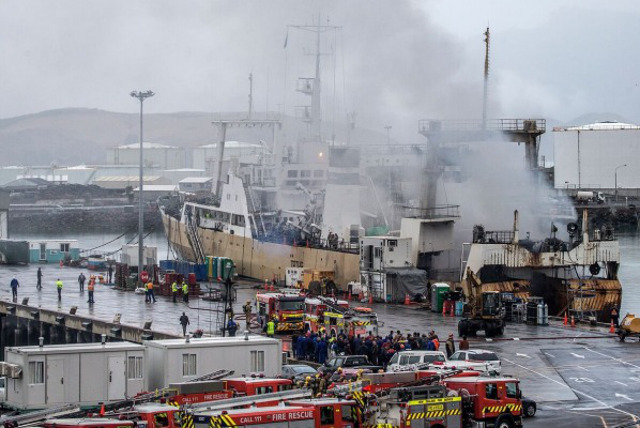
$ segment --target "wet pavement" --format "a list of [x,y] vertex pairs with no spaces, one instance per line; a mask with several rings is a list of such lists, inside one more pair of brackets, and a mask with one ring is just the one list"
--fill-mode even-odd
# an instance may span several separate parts
[[[554,321],[550,326],[536,326],[514,323],[508,324],[503,337],[491,339],[482,337],[470,338],[472,348],[493,350],[501,358],[503,374],[519,377],[524,395],[538,402],[538,415],[526,421],[525,426],[617,426],[640,418],[640,342],[634,338],[622,343],[608,333],[608,328],[584,326],[573,328]],[[38,266],[0,266],[0,299],[11,299],[9,283],[14,274],[19,281],[18,302],[29,296],[29,305],[68,312],[72,306],[78,306],[77,313],[110,322],[119,312],[123,324],[141,326],[151,319],[153,330],[176,334],[182,333],[178,318],[184,310],[190,318],[190,332],[199,328],[207,332],[216,331],[219,304],[195,298],[187,305],[181,302],[173,303],[170,296],[158,296],[155,304],[145,303],[144,295],[114,290],[111,286],[96,284],[95,305],[87,304],[88,293],[79,291],[77,278],[81,271],[88,277],[88,271],[75,268],[43,265],[43,290],[36,291],[36,272]],[[457,323],[460,318],[448,316],[422,309],[419,305],[391,305],[375,304],[371,307],[379,314],[381,335],[398,329],[404,333],[436,331],[443,342],[451,332],[457,339]],[[258,284],[241,281],[236,284],[238,297],[234,306],[235,314],[242,314],[241,307],[246,300],[253,299]],[[55,283],[58,277],[64,282],[61,302],[58,301]],[[244,327],[244,321],[239,321],[240,327]]]

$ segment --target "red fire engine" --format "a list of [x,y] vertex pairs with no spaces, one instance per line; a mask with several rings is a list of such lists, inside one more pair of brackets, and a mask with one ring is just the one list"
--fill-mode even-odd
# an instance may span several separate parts
[[465,426],[484,426],[488,425],[503,428],[521,427],[523,415],[522,410],[521,392],[518,379],[506,377],[493,378],[489,377],[458,377],[444,380],[445,387],[456,392],[463,398],[464,409],[463,418]]
[[258,319],[263,327],[272,319],[276,321],[276,332],[302,332],[304,325],[304,296],[289,295],[282,293],[258,293],[256,296]]
[[278,406],[222,411],[202,412],[194,415],[195,428],[226,427],[235,427],[242,426],[246,427],[289,428],[299,427],[312,428],[331,428],[335,427],[352,428],[361,427],[360,411],[355,401],[330,398],[322,399],[298,400],[286,402],[286,406]]

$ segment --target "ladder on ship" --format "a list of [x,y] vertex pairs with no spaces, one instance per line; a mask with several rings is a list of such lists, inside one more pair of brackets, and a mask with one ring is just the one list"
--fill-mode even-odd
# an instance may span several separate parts
[[205,258],[201,243],[197,232],[197,228],[193,220],[192,215],[187,215],[186,218],[187,218],[186,225],[188,240],[196,258],[195,262],[199,264],[204,263]]
[[248,211],[253,214],[254,224],[258,236],[266,236],[266,229],[261,212],[261,208],[257,202],[253,191],[250,186],[245,184],[245,194],[247,195]]

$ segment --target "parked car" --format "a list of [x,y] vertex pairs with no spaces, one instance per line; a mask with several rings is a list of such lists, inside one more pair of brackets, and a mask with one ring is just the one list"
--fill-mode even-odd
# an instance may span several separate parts
[[332,373],[340,367],[343,368],[357,368],[368,369],[375,373],[383,367],[373,365],[370,363],[366,355],[345,355],[343,356],[338,356],[329,360],[323,365],[318,368],[318,372],[324,375],[326,373]]
[[315,376],[319,372],[314,368],[304,364],[295,364],[291,365],[282,365],[281,377],[283,378],[290,379],[296,382],[300,380],[304,380],[308,376]]
[[387,372],[403,371],[408,370],[415,370],[422,366],[438,362],[444,364],[447,362],[446,355],[440,351],[408,350],[410,351],[403,351],[395,353],[390,360],[387,366]]
[[458,368],[466,368],[474,370],[478,370],[497,374],[501,374],[501,362],[497,355],[492,351],[480,349],[469,349],[455,352],[449,359],[448,364],[454,365]]

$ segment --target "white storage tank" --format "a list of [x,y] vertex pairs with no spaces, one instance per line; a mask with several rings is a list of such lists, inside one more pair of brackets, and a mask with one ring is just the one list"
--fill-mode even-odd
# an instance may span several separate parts
[[234,370],[236,376],[255,374],[260,373],[267,377],[274,377],[280,374],[282,362],[281,353],[281,342],[277,339],[254,335],[241,335],[234,337],[219,337],[172,339],[145,341],[146,353],[148,386],[150,390],[164,387],[170,384],[183,382],[223,369]]
[[121,400],[147,390],[144,368],[145,364],[144,345],[125,342],[109,342],[104,344],[98,343],[59,345],[11,347],[5,349],[5,361],[0,364],[0,371],[7,376],[6,389],[6,404],[11,407],[23,410],[61,406],[66,404],[89,405],[104,402]]

